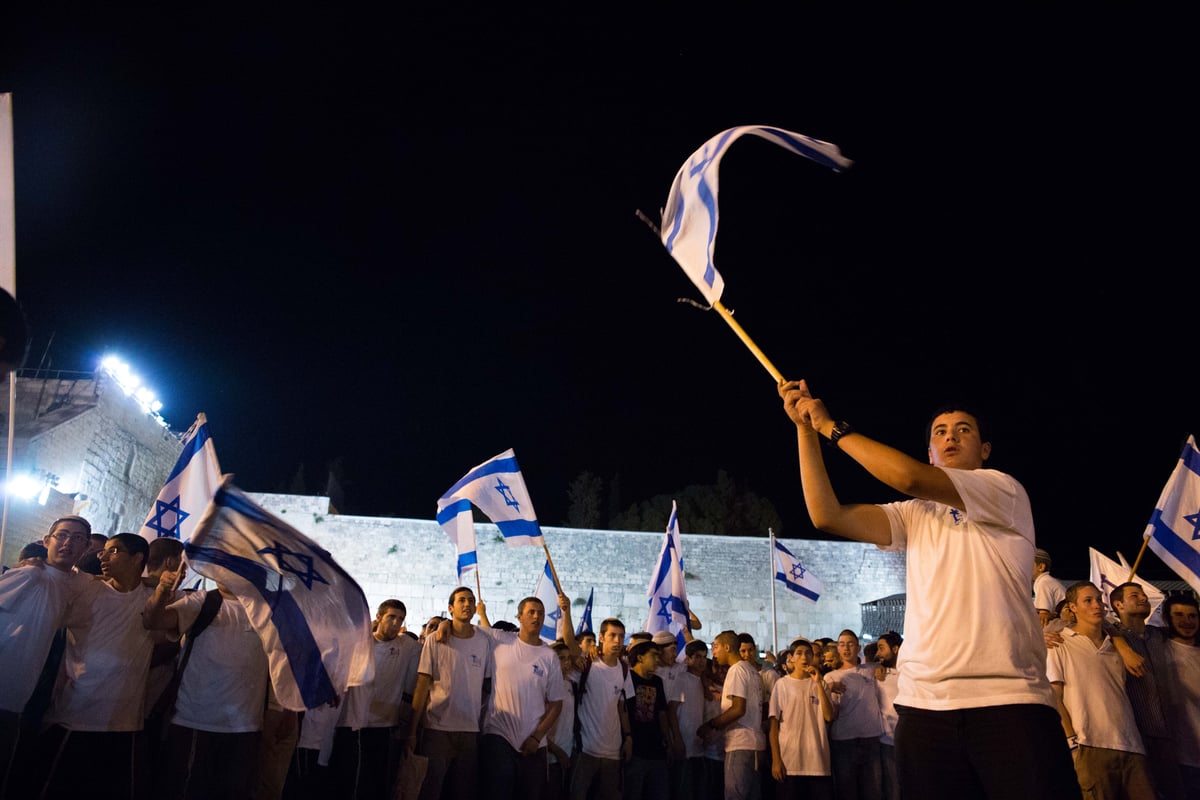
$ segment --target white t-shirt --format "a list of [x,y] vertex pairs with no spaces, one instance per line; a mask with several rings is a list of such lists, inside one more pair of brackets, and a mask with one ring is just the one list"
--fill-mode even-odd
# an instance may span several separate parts
[[[477,630],[492,638],[494,645],[495,677],[482,732],[502,736],[514,750],[520,750],[524,741],[531,735],[551,703],[564,701],[566,694],[560,662],[554,650],[543,643],[532,645],[522,641],[517,633],[489,628]],[[539,742],[539,747],[545,746],[545,736]]]
[[621,663],[610,667],[600,660],[592,660],[577,711],[580,719],[582,748],[585,753],[598,758],[619,759],[622,737],[618,705],[634,695],[633,684]]
[[1167,710],[1173,724],[1179,764],[1200,768],[1200,648],[1169,639],[1165,646],[1167,667],[1172,682],[1176,702]]
[[788,676],[776,682],[769,703],[769,717],[779,720],[779,740],[780,754],[786,774],[798,776],[831,776],[830,747],[827,727],[822,710],[819,690],[810,678],[799,679]]
[[449,732],[478,732],[483,703],[482,688],[484,680],[494,676],[493,640],[476,629],[472,637],[462,638],[449,634],[444,642],[438,642],[432,635],[426,638],[419,662],[418,673],[430,676],[429,700],[422,723],[425,728]]
[[[243,606],[236,598],[224,596],[214,619],[195,640],[179,686],[172,723],[196,730],[220,733],[245,733],[261,730],[269,676],[268,660],[262,641],[253,627]],[[182,645],[186,647],[186,634],[195,624],[208,590],[188,591],[167,606],[178,614],[178,631],[185,635]]]
[[1034,549],[1034,527],[1028,496],[1020,483],[1005,473],[988,469],[965,470],[944,468],[963,501],[965,512],[931,501],[913,499],[882,505],[890,520],[892,543],[880,549],[907,552],[907,603],[905,621],[905,642],[898,659],[900,678],[896,704],[931,710],[951,710],[1000,705],[1035,703],[1058,707],[1045,673],[1045,647],[1040,623],[1029,597]]
[[146,684],[153,647],[153,634],[142,625],[142,612],[153,590],[141,584],[129,592],[120,592],[103,581],[92,580],[71,605],[65,619],[67,631],[64,655],[45,720],[47,724],[58,724],[72,731],[103,732],[131,732],[143,729]]
[[874,674],[875,664],[868,664],[833,670],[822,676],[828,688],[837,683],[843,687],[843,691],[836,693],[830,691],[832,701],[837,705],[838,713],[831,725],[830,739],[841,741],[852,739],[879,737],[883,730],[878,687]]
[[1063,643],[1049,650],[1046,667],[1050,682],[1063,683],[1063,701],[1080,744],[1089,746],[1144,754],[1145,750],[1125,688],[1125,669],[1122,659],[1107,635],[1098,649],[1088,637],[1066,627],[1062,633]]
[[681,736],[685,746],[687,759],[703,757],[705,752],[704,741],[695,733],[704,721],[704,705],[705,701],[703,685],[701,678],[685,669],[677,679],[681,697],[681,702],[677,709],[677,719]]
[[0,676],[0,711],[21,712],[29,701],[50,651],[56,631],[61,628],[71,601],[91,584],[97,582],[94,577],[45,565],[16,567],[0,574]]
[[762,679],[755,667],[745,660],[740,660],[729,668],[722,687],[721,711],[724,712],[732,706],[734,697],[745,698],[745,713],[731,725],[724,727],[726,753],[741,750],[762,750],[765,746],[762,724]]
[[[393,727],[399,724],[404,703],[410,702],[416,683],[418,666],[422,648],[421,643],[406,634],[401,634],[388,641],[374,640],[373,654],[374,658],[374,677],[369,686],[369,704],[366,728]],[[403,699],[407,693],[410,700]]]
[[1033,588],[1033,598],[1035,610],[1042,610],[1054,613],[1058,603],[1065,599],[1065,590],[1061,582],[1054,578],[1047,572],[1043,572],[1034,579]]
[[894,736],[896,725],[898,721],[898,715],[894,707],[895,698],[898,692],[898,682],[899,674],[897,668],[886,668],[887,672],[883,681],[878,681],[881,715],[883,727],[883,732],[880,737],[881,744],[894,746]]

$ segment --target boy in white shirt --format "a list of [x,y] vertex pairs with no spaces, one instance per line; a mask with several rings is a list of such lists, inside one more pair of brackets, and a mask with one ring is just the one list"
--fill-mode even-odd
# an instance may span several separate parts
[[809,641],[799,639],[782,655],[789,671],[786,677],[777,682],[769,700],[770,747],[772,756],[772,777],[782,785],[775,795],[783,800],[793,797],[832,798],[831,750],[826,725],[836,717],[836,709],[831,700],[820,672],[813,662],[813,653]]

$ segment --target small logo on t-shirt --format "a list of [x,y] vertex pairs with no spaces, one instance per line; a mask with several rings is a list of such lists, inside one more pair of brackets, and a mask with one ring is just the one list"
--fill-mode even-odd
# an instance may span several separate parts
[[953,520],[956,525],[961,523],[966,519],[965,514],[957,509],[952,508],[948,511]]
[[540,664],[534,664],[532,667],[533,672],[536,676],[541,677],[545,675],[545,671]]

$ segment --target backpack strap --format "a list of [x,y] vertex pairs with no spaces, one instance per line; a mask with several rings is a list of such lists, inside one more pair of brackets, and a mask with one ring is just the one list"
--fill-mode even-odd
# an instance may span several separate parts
[[188,662],[195,639],[208,627],[215,618],[222,603],[222,596],[219,590],[211,590],[207,592],[195,621],[187,633],[187,641],[182,650],[173,676],[157,702],[153,713],[162,715],[162,734],[165,739],[168,722],[174,711],[176,699],[184,670]]

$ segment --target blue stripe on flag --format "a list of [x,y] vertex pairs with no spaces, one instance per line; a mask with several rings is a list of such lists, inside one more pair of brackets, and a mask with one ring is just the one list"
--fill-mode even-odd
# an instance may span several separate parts
[[510,457],[487,462],[463,477],[442,496],[445,497],[452,496],[466,485],[489,475],[500,473],[516,473],[520,471],[515,457]]
[[184,447],[171,472],[164,484],[168,483],[180,475],[188,466],[194,457],[198,455],[210,438],[207,424],[200,425],[194,435],[189,441],[185,442]]
[[320,649],[312,635],[303,612],[288,593],[270,590],[266,584],[268,572],[260,563],[230,554],[219,549],[195,546],[189,542],[185,547],[189,559],[196,562],[206,562],[226,569],[242,577],[254,586],[271,609],[271,619],[277,630],[298,688],[307,708],[315,708],[335,698],[336,692],[323,663]]
[[471,510],[471,500],[463,498],[458,500],[442,509],[437,512],[436,520],[439,524],[443,524],[453,519],[460,513]]
[[510,538],[523,537],[537,538],[541,536],[541,531],[537,522],[529,520],[517,519],[513,520],[506,520],[496,523],[500,531],[506,539]]

